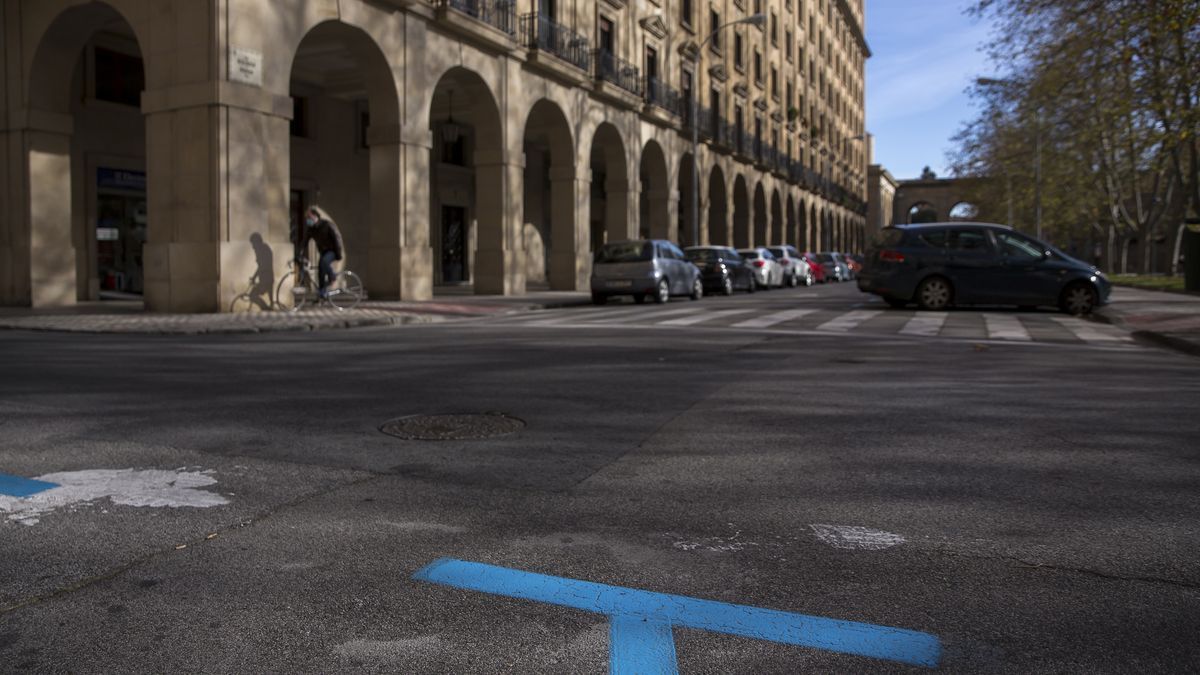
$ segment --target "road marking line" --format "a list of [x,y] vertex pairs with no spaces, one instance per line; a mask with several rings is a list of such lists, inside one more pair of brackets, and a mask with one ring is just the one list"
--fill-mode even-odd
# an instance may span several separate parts
[[680,326],[685,326],[697,324],[707,321],[750,312],[757,311],[753,309],[737,309],[731,310],[710,311],[696,316],[691,316],[659,322],[659,325]]
[[937,336],[942,329],[949,315],[947,312],[922,312],[912,317],[900,331],[900,334],[919,336]]
[[[651,319],[660,319],[668,316],[687,315],[707,311],[702,307],[687,307],[689,308],[660,311],[654,311],[644,307],[640,313]],[[617,317],[605,317],[604,320],[595,320],[588,322],[595,324],[609,324],[621,322],[628,317],[624,314]],[[636,311],[630,314],[639,314]]]
[[830,321],[818,326],[816,330],[823,331],[848,332],[862,323],[870,319],[883,313],[881,310],[856,310],[844,314]]
[[1133,342],[1133,338],[1128,335],[1114,335],[1103,332],[1095,325],[1085,320],[1065,317],[1051,317],[1052,320],[1058,323],[1082,341],[1087,342]]
[[678,673],[672,629],[677,626],[936,668],[941,658],[941,641],[934,635],[910,630],[640,590],[559,577],[453,559],[439,559],[412,575],[417,580],[458,588],[572,608],[607,615],[610,620],[610,673]]
[[989,339],[1020,341],[1032,341],[1032,337],[1017,317],[1009,315],[988,313],[983,315]]
[[788,321],[803,317],[816,311],[812,309],[802,309],[800,310],[790,310],[778,312],[770,315],[758,317],[732,325],[736,328],[767,328]]
[[0,473],[0,495],[23,498],[28,497],[59,486],[55,483]]
[[586,321],[598,317],[608,319],[636,315],[645,312],[646,308],[640,307],[619,309],[608,308],[577,311],[566,311],[558,316],[551,318],[544,318],[538,321],[529,322],[523,325],[540,326],[558,325],[568,322],[575,322]]

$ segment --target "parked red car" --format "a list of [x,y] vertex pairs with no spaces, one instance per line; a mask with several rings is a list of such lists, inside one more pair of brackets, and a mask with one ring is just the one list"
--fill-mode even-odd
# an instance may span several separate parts
[[808,263],[814,278],[814,283],[825,283],[827,280],[825,272],[821,264],[816,257],[814,253],[808,252],[802,254],[804,258]]

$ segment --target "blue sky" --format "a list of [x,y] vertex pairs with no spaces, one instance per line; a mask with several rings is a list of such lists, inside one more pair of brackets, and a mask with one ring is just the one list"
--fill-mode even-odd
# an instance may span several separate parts
[[974,110],[965,91],[975,77],[986,75],[991,71],[982,49],[990,34],[990,25],[965,15],[964,10],[973,3],[969,0],[866,0],[866,36],[873,55],[867,62],[867,131],[875,136],[874,162],[881,164],[897,179],[918,178],[923,166],[928,165],[940,176],[948,176],[946,152],[954,146],[950,140],[965,121],[973,117]]

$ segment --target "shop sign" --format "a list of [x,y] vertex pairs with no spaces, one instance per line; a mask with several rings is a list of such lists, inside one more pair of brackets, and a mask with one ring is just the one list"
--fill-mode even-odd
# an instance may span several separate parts
[[113,227],[97,227],[96,232],[96,241],[118,241],[120,238],[120,232],[119,228]]
[[108,168],[99,168],[97,175],[97,187],[102,188],[146,192],[146,176],[145,172]]

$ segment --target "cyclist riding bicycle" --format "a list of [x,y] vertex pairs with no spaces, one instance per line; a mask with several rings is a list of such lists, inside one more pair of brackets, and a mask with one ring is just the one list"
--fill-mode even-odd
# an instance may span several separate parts
[[309,241],[315,241],[319,256],[318,275],[319,294],[322,299],[328,297],[328,289],[336,277],[333,267],[333,262],[342,260],[344,251],[342,237],[336,224],[322,208],[314,205],[309,208],[305,216],[305,229],[299,243],[299,253],[306,249]]

